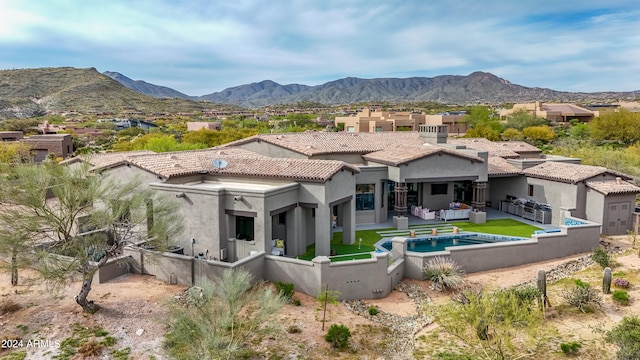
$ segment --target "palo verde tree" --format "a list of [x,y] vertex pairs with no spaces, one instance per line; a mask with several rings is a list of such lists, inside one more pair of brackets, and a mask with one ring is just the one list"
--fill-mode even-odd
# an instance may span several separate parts
[[442,341],[438,344],[444,353],[466,355],[458,358],[489,359],[503,359],[536,358],[551,351],[550,345],[553,334],[553,328],[548,324],[543,324],[544,318],[541,306],[537,303],[540,298],[540,294],[535,287],[506,289],[493,292],[473,291],[467,291],[458,296],[456,300],[434,309],[434,316],[443,331],[443,336],[454,341]]
[[95,312],[100,308],[87,298],[91,288],[93,276],[100,267],[120,254],[125,245],[146,241],[161,249],[182,231],[182,220],[177,211],[177,203],[144,186],[139,180],[116,181],[115,177],[90,171],[88,166],[65,166],[50,162],[40,164],[15,164],[5,171],[6,176],[0,177],[0,204],[3,208],[0,218],[4,228],[10,228],[12,235],[23,240],[13,238],[13,243],[37,245],[38,264],[42,277],[53,284],[65,284],[75,274],[82,276],[82,288],[74,300],[87,312]]
[[239,268],[225,270],[220,277],[213,282],[201,281],[200,286],[189,289],[185,305],[172,304],[169,320],[169,330],[165,336],[164,346],[175,359],[230,359],[245,358],[248,344],[260,342],[273,316],[288,300],[281,294],[276,293],[263,283],[255,282],[253,276],[246,270]]

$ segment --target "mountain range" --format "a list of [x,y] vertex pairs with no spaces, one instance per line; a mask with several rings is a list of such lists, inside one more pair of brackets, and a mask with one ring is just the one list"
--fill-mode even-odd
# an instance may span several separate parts
[[94,68],[57,67],[51,68],[0,70],[0,119],[40,116],[49,113],[73,112],[103,114],[116,114],[124,112],[163,113],[191,112],[214,108],[221,109],[253,108],[276,104],[294,104],[300,102],[314,102],[329,105],[369,102],[412,102],[431,101],[449,104],[496,104],[512,102],[551,101],[578,102],[602,102],[622,100],[636,100],[640,98],[640,91],[583,93],[562,92],[544,88],[532,88],[514,84],[487,72],[475,72],[466,76],[446,75],[433,77],[391,78],[364,79],[349,77],[314,86],[295,84],[282,85],[269,80],[228,88],[222,91],[200,96],[187,95],[170,88],[141,81],[135,81],[119,73],[110,71],[101,73]]
[[314,86],[295,84],[282,85],[269,80],[228,88],[222,91],[200,96],[189,96],[169,88],[157,86],[141,81],[134,81],[121,74],[114,72],[104,72],[109,76],[131,89],[156,97],[175,97],[199,101],[203,100],[215,103],[233,104],[248,108],[252,108],[275,104],[283,104],[310,101],[331,105],[350,103],[383,101],[394,102],[407,102],[430,101],[449,104],[492,103],[543,101],[565,101],[569,102],[584,101],[628,99],[636,99],[640,97],[640,91],[626,92],[606,92],[586,93],[564,92],[543,88],[521,86],[486,72],[475,72],[466,76],[444,75],[434,77],[386,78],[365,79],[349,77]]

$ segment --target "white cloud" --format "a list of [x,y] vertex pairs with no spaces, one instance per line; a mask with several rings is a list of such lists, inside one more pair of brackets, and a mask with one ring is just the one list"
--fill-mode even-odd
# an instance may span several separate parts
[[195,96],[220,90],[226,87],[268,79],[284,83],[295,82],[309,84],[345,77],[432,76],[447,74],[467,74],[476,70],[491,71],[515,83],[572,91],[629,90],[640,88],[638,54],[640,35],[632,30],[640,28],[640,6],[624,0],[568,2],[543,1],[534,3],[500,0],[485,2],[462,0],[453,2],[399,1],[293,1],[236,0],[228,2],[198,0],[183,2],[150,0],[90,2],[78,0],[22,1],[0,0],[0,67],[76,66],[118,71],[130,77],[163,85],[180,84],[179,90]]

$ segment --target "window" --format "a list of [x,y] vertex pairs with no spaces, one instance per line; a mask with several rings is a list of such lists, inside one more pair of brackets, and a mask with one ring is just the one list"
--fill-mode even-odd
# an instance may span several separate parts
[[375,184],[357,184],[356,187],[356,211],[363,210],[373,210],[374,208]]
[[250,240],[249,241],[254,239],[254,218],[250,217],[236,216],[236,238],[244,240]]
[[533,185],[528,185],[528,196],[533,196],[534,192],[534,188]]
[[431,184],[431,195],[446,195],[448,192],[448,184],[446,183],[442,183],[440,184]]
[[347,132],[355,132],[355,128],[354,126],[351,126],[347,127]]
[[383,131],[382,127],[375,127],[375,132],[381,132]]
[[283,212],[278,214],[278,224],[286,224],[286,212]]

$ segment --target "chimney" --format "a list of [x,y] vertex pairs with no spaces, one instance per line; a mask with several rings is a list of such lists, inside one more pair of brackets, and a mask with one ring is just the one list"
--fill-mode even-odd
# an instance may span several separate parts
[[439,145],[446,144],[448,135],[447,130],[447,125],[419,125],[419,135],[421,139],[427,143],[434,145]]

